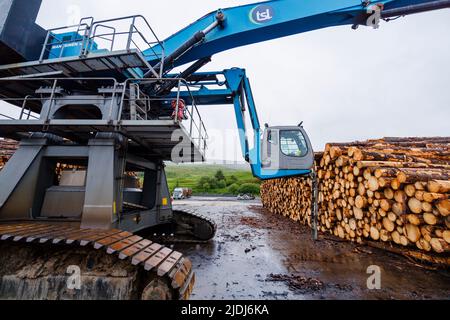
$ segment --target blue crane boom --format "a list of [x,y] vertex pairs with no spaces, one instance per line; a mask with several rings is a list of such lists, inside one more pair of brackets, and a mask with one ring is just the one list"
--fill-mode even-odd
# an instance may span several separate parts
[[[214,55],[214,54],[234,48],[329,27],[348,25],[356,26],[361,25],[367,25],[377,27],[380,19],[439,9],[450,7],[450,0],[394,0],[372,1],[350,0],[301,0],[273,0],[223,9],[208,14],[189,25],[163,41],[164,55],[169,58],[173,55],[173,60],[166,61],[166,68],[174,67]],[[157,45],[143,53],[151,54],[150,62],[154,65],[153,52],[162,53],[163,49],[161,45]],[[174,55],[181,47],[183,52]]]

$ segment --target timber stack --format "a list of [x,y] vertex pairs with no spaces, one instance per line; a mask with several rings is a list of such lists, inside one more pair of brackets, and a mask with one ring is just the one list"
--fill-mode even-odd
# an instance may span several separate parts
[[6,163],[12,156],[17,149],[18,145],[16,141],[12,140],[2,139],[0,139],[0,169],[2,169]]
[[[331,143],[326,146],[324,153],[317,154],[315,167],[319,181],[319,207],[318,226],[320,232],[358,243],[366,243],[423,260],[450,265],[450,138],[442,137],[434,138],[388,138],[350,143]],[[269,181],[264,183],[261,189],[262,203],[272,213],[281,214],[301,223],[311,226],[311,179],[292,178]]]

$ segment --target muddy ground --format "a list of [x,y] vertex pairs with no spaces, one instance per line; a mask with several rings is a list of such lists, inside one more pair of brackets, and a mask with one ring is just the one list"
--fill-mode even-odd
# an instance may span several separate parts
[[[193,198],[175,203],[175,209],[193,209],[200,214],[209,216],[218,223],[218,232],[214,241],[206,245],[179,245],[175,247],[191,258],[197,277],[196,286],[192,296],[194,300],[211,299],[215,300],[228,299],[299,299],[450,299],[450,272],[433,270],[419,266],[405,258],[376,249],[344,242],[340,242],[324,239],[314,242],[309,229],[281,216],[275,216],[265,211],[259,201],[241,202],[225,198]],[[368,276],[367,269],[371,265],[379,266],[381,270],[381,290],[368,290],[367,285]]]

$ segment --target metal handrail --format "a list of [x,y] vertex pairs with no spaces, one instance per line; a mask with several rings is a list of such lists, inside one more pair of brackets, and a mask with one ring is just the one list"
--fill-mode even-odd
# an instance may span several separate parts
[[[128,85],[132,82],[137,82],[140,84],[162,82],[178,82],[175,115],[174,124],[181,125],[182,120],[178,119],[179,104],[181,91],[181,87],[185,86],[192,102],[191,106],[185,109],[190,118],[190,126],[188,132],[194,143],[198,140],[197,144],[200,150],[206,151],[206,142],[209,138],[205,124],[199,111],[193,95],[186,80],[181,78],[142,78],[138,79],[127,79],[124,84],[122,94],[119,110],[119,121],[122,120],[124,105]],[[152,96],[151,100],[167,100],[163,97],[159,98],[153,98]],[[198,133],[198,137],[193,137],[194,127]],[[196,115],[199,119],[198,123],[194,120]]]
[[[111,82],[113,87],[109,118],[112,120],[112,113],[114,98],[116,94],[116,90],[119,84],[116,79],[107,77],[87,78],[77,77],[79,78],[0,78],[0,84],[3,82],[36,82],[40,81],[51,82],[51,90],[49,94],[51,98],[39,98],[28,95],[24,97],[14,98],[6,98],[0,97],[0,101],[10,102],[13,101],[22,101],[21,112],[18,120],[22,120],[25,108],[27,102],[49,100],[52,106],[56,100],[60,101],[65,100],[69,101],[75,99],[71,97],[67,97],[57,98],[57,94],[56,90],[58,89],[58,82],[65,81],[63,82],[72,81],[83,81],[87,82],[92,81],[92,82],[96,81]],[[49,107],[44,119],[46,122],[49,121],[49,113],[52,107]],[[31,115],[31,108],[27,118],[31,117],[39,120],[39,119]],[[89,97],[88,100],[93,101],[92,97]],[[81,100],[77,96],[76,100]],[[12,118],[11,120],[17,120]]]
[[[50,51],[51,50],[47,50],[47,46],[50,46],[49,42],[50,38],[54,32],[54,31],[58,31],[67,29],[76,28],[80,29],[81,25],[86,27],[85,34],[83,37],[83,42],[85,41],[86,33],[86,29],[87,31],[90,27],[91,26],[85,23],[79,23],[79,24],[60,27],[49,29],[48,28],[46,38],[44,42],[44,43],[40,56],[39,61],[43,62],[46,51]],[[60,41],[54,36],[52,37],[60,42],[59,43],[59,44],[63,44],[66,42]],[[81,55],[84,45],[82,45],[80,51],[80,55]],[[71,43],[74,41],[67,41],[67,43]],[[62,49],[61,52],[63,51]]]
[[[42,87],[48,88],[44,97],[38,97],[30,95],[22,97],[0,97],[0,101],[13,102],[21,101],[19,120],[34,118],[45,123],[44,127],[48,126],[51,108],[58,101],[69,101],[73,99],[78,100],[83,99],[83,97],[59,96],[60,90],[64,88],[64,83],[71,82],[78,82],[82,81],[86,83],[98,81],[99,83],[97,89],[105,88],[105,82],[112,83],[106,87],[113,90],[107,92],[111,97],[111,105],[109,109],[109,121],[117,121],[113,124],[120,126],[124,113],[124,105],[127,100],[127,92],[131,85],[137,86],[135,100],[139,102],[136,109],[136,119],[149,120],[149,113],[152,101],[162,101],[168,99],[165,97],[154,97],[146,95],[141,89],[141,85],[152,83],[176,82],[177,88],[176,108],[173,123],[184,128],[189,135],[195,145],[204,153],[207,146],[206,142],[209,138],[207,130],[191,90],[187,81],[181,78],[154,78],[128,79],[123,83],[118,83],[116,79],[104,77],[94,78],[85,78],[81,77],[77,78],[0,78],[0,84],[8,82],[43,82],[35,87]],[[191,102],[185,109],[189,125],[186,130],[183,124],[183,119],[178,118],[179,105],[182,89],[189,94]],[[47,110],[47,114],[40,113],[38,119],[33,115],[29,104],[35,101],[38,102],[46,100],[52,105]],[[119,99],[118,114],[113,116],[114,105]],[[13,120],[18,120],[6,115],[0,114],[0,115]],[[85,98],[90,101],[96,98],[90,96]],[[98,99],[106,99],[104,96]],[[103,95],[99,92],[99,96]]]
[[[97,36],[97,37],[107,41],[110,41],[111,43],[110,51],[113,51],[114,47],[114,42],[116,37],[117,31],[116,33],[116,28],[102,24],[96,24],[94,28],[94,34],[96,34],[97,30],[97,28],[101,27],[107,29],[109,29],[113,31],[113,33],[101,35],[102,36]],[[90,46],[89,51],[91,51],[92,47],[92,46],[94,42],[90,42]],[[113,39],[108,39],[104,37],[109,36],[110,36],[111,34],[112,38]]]
[[[153,45],[158,44],[164,51],[164,46],[145,17],[141,15],[131,15],[133,16],[128,16],[110,19],[100,21],[92,23],[91,32],[89,35],[89,39],[92,40],[99,37],[96,33],[97,25],[101,25],[105,26],[106,23],[116,22],[126,20],[131,20],[131,23],[127,32],[114,32],[115,36],[120,35],[128,34],[126,49],[128,52],[131,48],[131,44],[134,42],[133,37],[134,34],[138,34],[141,38],[148,46],[151,49]],[[143,22],[148,28],[150,32],[157,41],[149,41],[145,35],[137,28],[136,23],[138,20]],[[153,51],[155,57],[159,58],[159,55]],[[109,36],[113,34],[103,34],[100,36]],[[143,52],[136,44],[135,45],[140,52]]]
[[[146,18],[141,15],[133,15],[122,17],[98,21],[94,21],[92,17],[82,18],[78,24],[54,28],[47,30],[47,34],[40,55],[39,61],[42,62],[47,52],[51,56],[51,48],[48,46],[61,45],[61,49],[59,53],[59,57],[52,58],[61,58],[64,52],[65,45],[75,42],[73,40],[67,41],[63,41],[57,38],[56,31],[78,28],[74,32],[80,35],[80,40],[81,44],[80,48],[79,57],[93,50],[92,49],[96,38],[111,42],[110,50],[114,51],[117,36],[122,35],[127,35],[126,50],[130,51],[133,44],[139,52],[143,53],[145,50],[149,49],[153,52],[153,56],[162,62],[165,56],[164,51],[164,44],[158,37]],[[108,23],[123,21],[124,20],[132,20],[127,31],[118,32],[117,29],[107,24]],[[147,37],[136,25],[137,21],[143,22],[152,36],[154,37],[155,41],[150,41]],[[134,38],[133,38],[136,33],[148,48],[143,49],[138,46]],[[111,33],[96,34],[100,27],[110,29]],[[154,52],[153,47],[157,44],[162,49],[161,53]],[[80,30],[84,31],[84,34],[80,34]],[[113,38],[107,40],[108,35]],[[87,20],[91,23],[82,22]],[[50,44],[50,39],[54,42]]]

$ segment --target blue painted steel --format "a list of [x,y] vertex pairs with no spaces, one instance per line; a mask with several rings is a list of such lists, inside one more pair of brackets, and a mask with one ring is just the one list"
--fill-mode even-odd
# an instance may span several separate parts
[[89,48],[92,53],[98,51],[98,45],[93,40],[89,40],[85,42],[83,36],[76,32],[66,32],[68,33],[52,34],[49,40],[48,47],[49,52],[47,58],[55,58],[77,56],[81,54],[83,48]]
[[[226,19],[224,27],[217,28],[207,35],[204,41],[187,52],[175,62],[176,66],[210,56],[216,53],[237,47],[329,27],[336,26],[359,24],[364,24],[368,18],[367,9],[360,0],[274,0],[223,9]],[[215,21],[216,12],[212,12],[176,33],[163,41],[166,56],[172,53],[197,32],[203,30]],[[384,4],[386,9],[400,8],[405,6],[432,2],[434,0],[379,0],[371,3]],[[152,65],[157,63],[150,58],[150,52],[161,53],[161,46],[156,46],[144,53],[149,53],[149,60]]]

